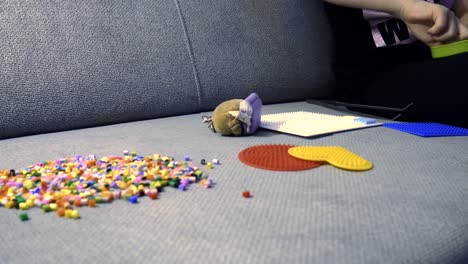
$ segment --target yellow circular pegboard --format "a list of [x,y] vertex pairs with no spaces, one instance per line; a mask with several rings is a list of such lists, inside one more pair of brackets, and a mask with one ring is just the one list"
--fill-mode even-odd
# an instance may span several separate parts
[[336,167],[348,170],[361,171],[368,170],[372,169],[373,165],[371,162],[354,153],[350,151],[345,148],[338,146],[300,146],[288,149],[288,153],[292,156],[300,159],[314,161],[325,161]]

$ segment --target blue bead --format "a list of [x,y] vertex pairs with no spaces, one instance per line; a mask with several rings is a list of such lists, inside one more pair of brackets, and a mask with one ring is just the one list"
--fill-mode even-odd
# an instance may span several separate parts
[[138,197],[136,196],[132,196],[128,198],[129,202],[134,204],[138,202]]

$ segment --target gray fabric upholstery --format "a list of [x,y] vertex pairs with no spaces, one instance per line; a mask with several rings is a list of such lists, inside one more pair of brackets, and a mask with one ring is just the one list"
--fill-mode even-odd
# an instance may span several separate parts
[[87,2],[65,1],[10,1],[2,1],[0,17],[0,56],[2,60],[0,83],[1,102],[0,107],[0,137],[5,137],[99,125],[194,112],[198,109],[198,98],[194,86],[192,68],[188,62],[189,56],[185,44],[182,26],[179,22],[177,10],[172,1],[99,1]]
[[238,1],[169,1],[165,0],[119,1],[32,1],[5,0],[0,3],[0,139],[26,135],[102,125],[198,112],[202,109],[211,109],[225,99],[244,97],[255,90],[268,102],[297,100],[312,96],[321,96],[329,91],[330,73],[328,57],[327,30],[320,5],[301,0],[296,1],[274,0],[260,2]]
[[202,110],[210,110],[223,101],[235,98],[244,98],[252,92],[259,94],[266,103],[290,101],[322,96],[330,94],[330,39],[321,1],[300,1],[276,0],[256,1],[242,0],[238,1],[224,0],[211,1],[201,0],[179,1],[190,41],[201,93]]
[[[0,141],[1,168],[22,168],[38,161],[82,154],[114,155],[125,149],[134,150],[144,155],[158,153],[172,156],[181,161],[187,153],[197,162],[201,159],[219,158],[222,164],[210,170],[203,168],[217,183],[213,189],[206,190],[199,186],[192,186],[185,192],[168,188],[154,201],[144,198],[137,206],[121,200],[94,208],[80,208],[82,219],[76,221],[60,219],[54,214],[45,214],[37,208],[28,211],[32,220],[23,223],[18,218],[18,211],[0,208],[0,245],[0,263],[230,263],[439,263],[466,263],[468,244],[468,176],[468,142],[465,137],[423,138],[382,127],[354,131],[309,139],[261,130],[251,137],[233,138],[214,134],[201,122],[200,113],[131,123],[4,140]],[[372,161],[376,167],[366,172],[351,172],[324,165],[315,169],[297,172],[274,172],[245,166],[236,158],[240,150],[256,144],[333,145],[343,146]],[[264,106],[265,113],[303,110],[328,113],[336,113],[307,103],[290,103]],[[246,189],[250,189],[254,197],[248,200],[240,195]]]

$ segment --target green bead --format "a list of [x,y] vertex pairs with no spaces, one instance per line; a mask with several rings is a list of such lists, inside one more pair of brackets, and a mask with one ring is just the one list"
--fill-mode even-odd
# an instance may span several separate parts
[[44,205],[41,207],[42,211],[46,213],[51,211],[51,210],[50,206],[46,204],[47,205]]
[[162,180],[161,182],[160,180],[161,186],[161,187],[165,187],[169,185],[169,182],[166,180]]
[[25,221],[29,220],[29,217],[27,213],[20,213],[19,217],[21,221]]
[[176,188],[179,186],[180,181],[177,179],[173,179],[175,180],[171,180],[169,183],[169,186]]
[[103,203],[103,198],[101,197],[96,197],[96,203]]
[[23,196],[19,195],[15,197],[17,198],[16,199],[17,203],[21,203],[25,202],[25,200]]

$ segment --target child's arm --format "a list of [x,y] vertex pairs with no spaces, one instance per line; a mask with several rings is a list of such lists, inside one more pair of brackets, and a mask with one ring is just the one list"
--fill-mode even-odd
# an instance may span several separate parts
[[453,10],[455,14],[459,19],[461,22],[463,24],[468,27],[468,0],[456,0],[454,4]]
[[400,10],[403,5],[403,2],[418,2],[423,0],[324,0],[327,2],[338,5],[343,6],[355,8],[367,9],[389,13],[395,16],[397,16]]
[[[430,46],[440,45],[444,43],[456,41],[460,40],[460,28],[463,26],[453,12],[441,5],[427,2],[423,0],[324,0],[333,4],[356,8],[369,9],[388,13],[403,20],[408,26],[415,37]],[[467,0],[456,0],[465,3]]]

